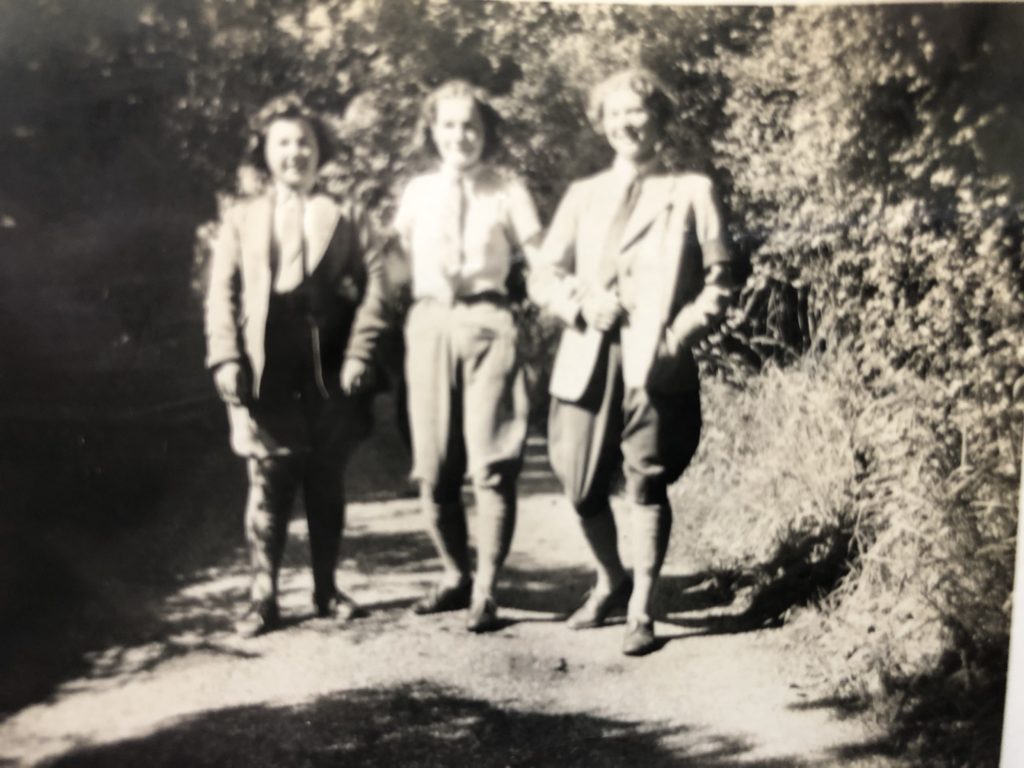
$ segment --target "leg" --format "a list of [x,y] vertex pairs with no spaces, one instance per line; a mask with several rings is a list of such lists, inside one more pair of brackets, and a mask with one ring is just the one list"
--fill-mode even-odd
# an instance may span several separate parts
[[304,494],[314,586],[314,602],[319,615],[326,616],[333,612],[338,593],[335,576],[345,516],[345,498],[343,468],[324,461],[310,460],[303,479]]
[[694,393],[670,396],[655,395],[640,389],[626,391],[624,400],[625,422],[622,440],[627,497],[630,503],[634,588],[627,610],[628,628],[623,651],[629,655],[642,655],[656,648],[652,616],[658,578],[665,559],[671,531],[672,513],[667,494],[668,486],[678,478],[696,451],[700,429],[699,396]]
[[630,620],[650,623],[657,580],[665,558],[671,531],[672,513],[667,500],[661,503],[649,504],[632,504],[630,509],[632,542],[632,554],[634,589],[628,605],[627,615]]
[[618,441],[622,426],[622,385],[619,370],[619,345],[609,343],[594,374],[594,383],[579,403],[569,403],[553,399],[549,418],[549,451],[552,465],[579,517],[581,528],[590,548],[596,571],[596,582],[587,601],[568,621],[571,628],[600,626],[612,609],[623,606],[631,586],[619,555],[617,529],[609,501],[611,482],[619,463]]
[[239,627],[244,634],[256,634],[271,628],[277,620],[278,575],[287,534],[288,521],[299,475],[301,458],[294,456],[274,456],[262,458],[249,458],[247,464],[250,483],[245,515],[245,526],[252,576],[250,598],[255,614],[256,624],[250,628]]
[[501,569],[510,550],[516,519],[516,482],[521,468],[527,433],[528,405],[524,376],[519,365],[517,349],[517,331],[510,310],[498,304],[482,303],[459,308],[456,334],[458,355],[462,365],[462,388],[465,444],[477,508],[477,568],[468,626],[471,631],[484,631],[496,628],[496,610],[494,592]]
[[604,506],[588,516],[579,516],[581,529],[590,547],[596,571],[596,581],[593,591],[594,595],[604,598],[625,582],[628,578],[619,553],[617,528],[610,504],[605,500]]
[[314,586],[314,603],[318,615],[344,621],[365,615],[365,611],[336,588],[336,571],[345,522],[345,472],[349,457],[363,439],[369,435],[372,425],[370,400],[364,396],[337,396],[324,400],[314,386],[307,385],[302,394],[302,400],[311,439],[311,449],[302,477]]
[[[420,502],[428,532],[442,562],[443,574],[441,582],[443,588],[458,588],[468,584],[470,577],[470,567],[468,547],[468,535],[466,517],[461,498],[451,499],[452,494],[437,486],[425,482],[421,483]],[[457,488],[454,495],[460,495],[461,489]]]
[[407,325],[406,366],[407,398],[414,462],[412,476],[420,484],[420,503],[426,527],[442,562],[443,574],[440,585],[413,607],[414,612],[423,614],[466,607],[469,599],[470,571],[465,513],[461,500],[461,483],[465,468],[465,455],[461,433],[461,403],[457,396],[457,371],[452,358],[449,331],[451,308],[430,302],[418,302],[410,312]]
[[477,556],[476,576],[474,582],[474,601],[492,599],[499,573],[509,552],[514,531],[517,511],[514,474],[509,472],[503,474],[499,471],[487,480],[474,482],[474,489],[477,507],[477,534],[476,538]]

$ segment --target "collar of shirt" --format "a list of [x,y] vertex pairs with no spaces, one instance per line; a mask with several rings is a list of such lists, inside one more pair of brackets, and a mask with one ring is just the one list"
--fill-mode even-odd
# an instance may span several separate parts
[[308,197],[313,185],[310,183],[307,188],[299,189],[280,183],[275,183],[273,187],[273,192],[275,205],[279,205],[287,201],[295,199],[304,202]]
[[659,159],[657,155],[642,163],[635,163],[621,158],[617,156],[613,162],[612,167],[612,172],[615,179],[620,182],[623,187],[627,186],[637,179],[642,179],[653,172],[659,165]]
[[462,183],[466,187],[471,188],[476,179],[483,173],[484,162],[478,162],[469,168],[465,169],[455,169],[443,164],[439,165],[438,172],[439,176],[446,181]]

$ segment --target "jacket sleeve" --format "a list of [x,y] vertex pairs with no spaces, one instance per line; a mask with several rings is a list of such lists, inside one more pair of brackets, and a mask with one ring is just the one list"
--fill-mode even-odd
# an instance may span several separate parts
[[692,200],[696,236],[700,246],[704,272],[704,287],[692,301],[683,306],[669,324],[666,333],[668,344],[675,349],[693,345],[708,335],[714,326],[724,316],[732,297],[734,285],[731,253],[726,243],[725,234],[720,208],[712,185],[709,179],[702,177],[698,180]]
[[361,301],[355,314],[345,353],[346,358],[370,362],[376,358],[378,344],[387,326],[384,263],[380,250],[374,246],[367,219],[353,204],[347,213],[351,238],[350,246],[354,257],[362,259],[367,278]]
[[576,274],[576,236],[580,214],[581,196],[578,184],[574,184],[569,187],[559,205],[541,246],[530,265],[530,276],[528,286],[529,295],[541,308],[558,316],[568,325],[576,324],[580,315],[582,296],[582,286]]
[[205,302],[205,330],[207,346],[206,367],[212,369],[226,362],[242,360],[244,355],[240,342],[239,318],[240,314],[241,266],[241,250],[237,220],[238,210],[236,206],[227,210],[223,215],[212,242],[209,281]]

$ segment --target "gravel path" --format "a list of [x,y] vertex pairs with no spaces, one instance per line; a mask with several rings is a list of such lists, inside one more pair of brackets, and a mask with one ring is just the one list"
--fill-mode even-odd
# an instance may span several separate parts
[[431,580],[438,566],[411,499],[351,504],[340,584],[373,612],[370,617],[340,628],[312,617],[304,522],[293,522],[283,581],[284,630],[246,642],[231,633],[231,614],[242,601],[246,582],[240,531],[215,566],[183,575],[173,588],[139,593],[133,603],[152,625],[150,633],[90,654],[84,673],[61,684],[47,701],[24,708],[0,723],[0,765],[251,766],[399,766],[678,765],[709,766],[898,765],[866,724],[825,700],[816,700],[794,683],[799,653],[780,630],[708,634],[706,617],[727,609],[706,581],[684,563],[670,564],[661,598],[667,620],[656,625],[665,647],[643,660],[620,655],[621,625],[581,633],[568,632],[559,619],[577,603],[589,583],[585,551],[569,510],[554,491],[538,445],[531,445],[514,548],[499,594],[505,626],[495,633],[478,637],[465,632],[461,613],[422,618],[408,614],[408,606]]

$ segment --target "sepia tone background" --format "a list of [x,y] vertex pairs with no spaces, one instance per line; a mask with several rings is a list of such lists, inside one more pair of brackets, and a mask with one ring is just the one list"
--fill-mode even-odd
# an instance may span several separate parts
[[[327,192],[358,198],[383,234],[401,183],[422,166],[410,141],[422,95],[446,77],[465,77],[488,89],[505,120],[503,162],[523,173],[546,222],[570,180],[606,165],[609,150],[585,122],[585,86],[625,63],[645,63],[677,89],[681,105],[665,143],[673,165],[710,172],[725,195],[733,241],[745,264],[744,284],[726,326],[701,349],[706,427],[697,461],[673,493],[686,516],[673,540],[673,557],[701,557],[724,590],[745,595],[749,627],[786,624],[802,631],[808,672],[843,699],[866,705],[927,763],[991,764],[998,745],[1008,637],[1019,480],[1024,328],[1021,198],[1024,73],[1018,62],[1024,9],[1005,5],[785,8],[674,8],[418,1],[114,0],[71,5],[55,0],[14,0],[0,31],[0,415],[0,644],[0,706],[8,713],[45,698],[118,631],[120,585],[198,575],[222,538],[237,536],[240,485],[222,482],[227,450],[224,419],[202,364],[201,300],[207,237],[222,202],[257,183],[242,161],[248,114],[283,89],[298,91],[331,120],[340,150],[321,178]],[[537,433],[543,435],[545,375],[556,327],[526,304],[519,309]],[[401,483],[407,462],[399,440],[374,446],[369,470],[354,478],[354,497],[368,499]],[[223,517],[211,523],[209,505],[185,501],[205,496],[223,500]],[[386,395],[379,409],[382,430],[394,429]],[[396,329],[404,300],[394,297]]]

